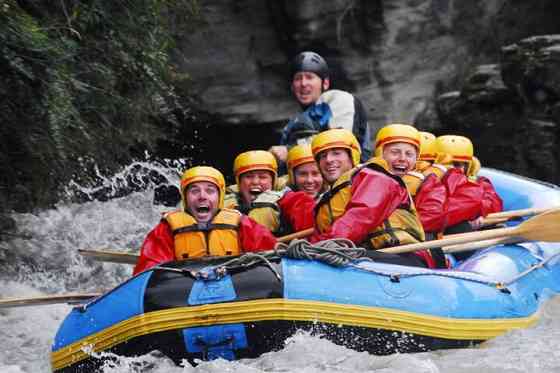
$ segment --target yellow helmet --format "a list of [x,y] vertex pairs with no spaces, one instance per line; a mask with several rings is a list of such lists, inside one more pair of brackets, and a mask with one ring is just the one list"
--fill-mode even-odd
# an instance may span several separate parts
[[308,163],[314,163],[315,161],[311,148],[311,144],[302,144],[292,147],[289,151],[287,157],[287,166],[289,178],[289,184],[295,184],[295,177],[294,172],[295,168],[303,164]]
[[389,124],[380,129],[377,134],[376,139],[376,150],[380,148],[379,152],[382,153],[383,147],[388,144],[399,142],[407,143],[413,145],[418,151],[420,147],[420,134],[418,130],[414,127],[410,125],[402,124]]
[[254,150],[242,153],[237,156],[234,161],[234,172],[237,185],[239,185],[239,179],[242,174],[250,171],[259,170],[271,171],[273,175],[273,185],[275,184],[277,176],[277,168],[278,168],[276,159],[272,153],[262,150]]
[[420,148],[418,160],[423,161],[434,161],[437,157],[436,137],[431,132],[420,131]]
[[183,174],[180,181],[181,187],[181,195],[183,200],[184,208],[187,208],[185,193],[186,188],[191,184],[197,182],[204,181],[212,183],[217,186],[219,193],[219,202],[218,206],[221,210],[223,206],[225,191],[225,182],[223,174],[218,170],[212,167],[204,166],[197,166],[186,170]]
[[345,129],[331,129],[320,133],[313,137],[311,147],[313,156],[316,160],[319,154],[319,153],[325,150],[336,148],[343,148],[350,151],[353,166],[357,166],[360,162],[361,150],[360,146],[355,136],[349,131]]
[[464,162],[470,164],[472,160],[473,154],[473,145],[471,141],[467,137],[455,135],[446,135],[437,137],[436,142],[436,146],[438,153],[442,153],[451,155],[453,161],[458,162]]

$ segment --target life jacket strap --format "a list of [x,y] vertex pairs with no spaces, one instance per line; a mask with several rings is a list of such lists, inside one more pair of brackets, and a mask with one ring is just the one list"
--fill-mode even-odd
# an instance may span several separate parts
[[237,225],[219,223],[215,224],[211,223],[198,223],[198,224],[180,228],[173,230],[173,235],[184,233],[195,232],[208,232],[215,229],[228,230],[237,230]]

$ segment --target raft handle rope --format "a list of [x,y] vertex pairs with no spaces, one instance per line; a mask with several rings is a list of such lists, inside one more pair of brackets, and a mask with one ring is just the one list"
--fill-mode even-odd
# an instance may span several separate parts
[[506,287],[532,272],[545,266],[551,261],[556,258],[560,257],[560,253],[555,253],[557,254],[552,255],[546,259],[539,261],[532,265],[524,271],[515,276],[509,280],[501,284],[505,287]]

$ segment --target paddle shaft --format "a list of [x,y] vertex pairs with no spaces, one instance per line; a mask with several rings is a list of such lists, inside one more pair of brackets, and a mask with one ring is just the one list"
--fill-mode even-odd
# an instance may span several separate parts
[[78,249],[78,253],[83,256],[90,257],[95,260],[106,262],[120,263],[125,264],[135,264],[140,256],[136,254],[123,252],[111,250],[97,249],[99,250]]
[[501,238],[491,239],[473,242],[442,247],[444,253],[453,253],[466,251],[475,250],[492,246],[498,245],[513,244],[525,241],[518,238],[504,237]]
[[524,216],[534,215],[546,212],[552,210],[549,208],[530,208],[532,209],[517,210],[509,211],[498,213],[490,214],[483,218],[482,225],[485,226],[489,226],[509,222],[507,221],[521,220]]
[[531,208],[515,210],[506,211],[495,213],[488,214],[485,218],[488,219],[507,219],[526,216],[531,215],[536,215],[550,210],[555,207],[547,207],[545,208]]
[[311,235],[314,231],[314,228],[310,228],[290,234],[283,236],[277,238],[277,242],[289,242],[295,239],[307,237]]
[[556,208],[533,217],[514,227],[496,229],[466,233],[438,240],[428,241],[382,249],[381,251],[396,254],[410,252],[418,250],[442,247],[477,241],[481,241],[498,238],[507,237],[520,240],[517,242],[534,240],[539,241],[560,242],[560,208]]
[[470,242],[504,237],[509,236],[514,232],[515,228],[501,228],[485,231],[472,232],[472,234],[466,233],[456,237],[445,238],[438,240],[427,241],[387,248],[379,250],[379,251],[396,254],[411,252],[424,249],[437,248]]
[[47,295],[31,297],[8,298],[4,299],[0,299],[0,308],[7,308],[31,306],[44,305],[67,303],[71,304],[82,303],[87,300],[100,296],[100,293],[68,293],[70,294],[54,295]]

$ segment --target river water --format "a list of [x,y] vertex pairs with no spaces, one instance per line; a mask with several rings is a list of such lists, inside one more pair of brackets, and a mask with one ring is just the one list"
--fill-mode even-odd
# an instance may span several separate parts
[[[148,185],[148,190],[109,200],[80,203],[61,203],[54,208],[33,214],[13,214],[19,229],[7,240],[0,242],[0,297],[22,297],[71,292],[93,292],[111,288],[130,276],[132,269],[129,265],[96,262],[77,255],[77,249],[103,248],[117,250],[138,248],[147,232],[158,222],[161,212],[169,208],[153,205],[153,190]],[[541,307],[542,318],[537,325],[529,329],[514,331],[477,347],[415,354],[398,354],[387,356],[375,356],[346,349],[321,338],[303,333],[297,334],[288,340],[284,349],[266,354],[258,358],[231,362],[221,360],[202,363],[194,368],[187,363],[180,367],[156,353],[134,358],[121,358],[103,368],[106,373],[129,372],[210,372],[376,372],[381,373],[404,372],[432,373],[495,372],[560,372],[560,299],[556,298]],[[68,304],[0,309],[0,373],[39,372],[50,372],[50,346],[59,325],[72,308]],[[177,183],[177,173],[170,173],[162,168],[161,172],[173,183]],[[122,182],[121,174],[105,182],[116,183]],[[160,166],[145,163],[145,169],[152,170]],[[92,192],[83,187],[82,193]]]

